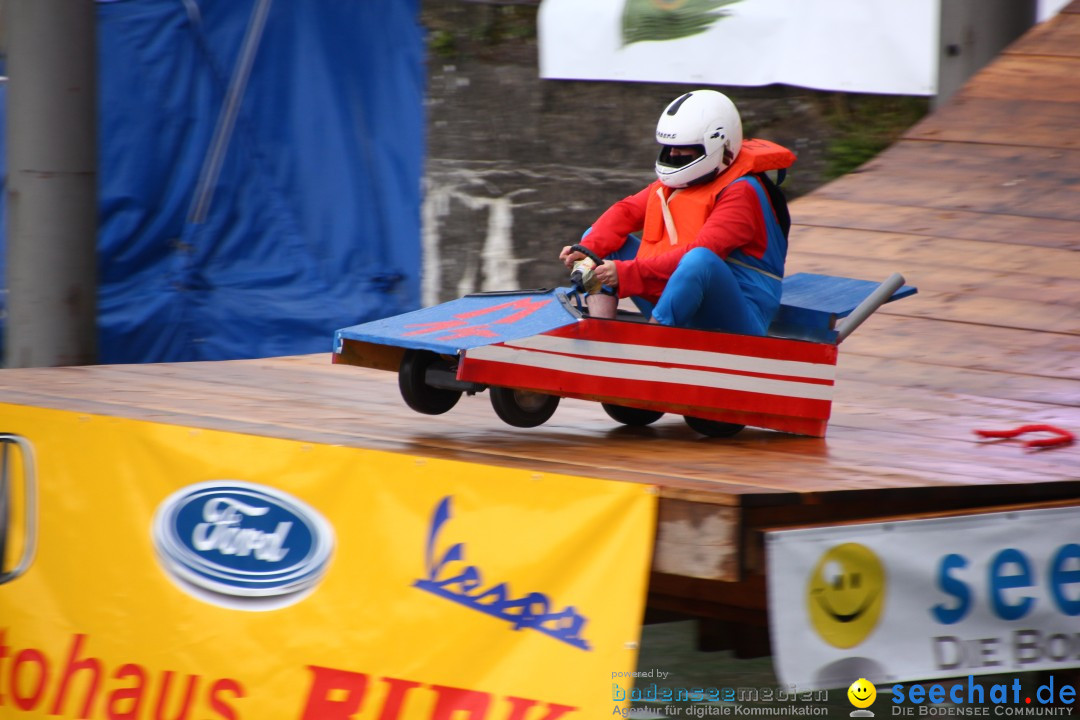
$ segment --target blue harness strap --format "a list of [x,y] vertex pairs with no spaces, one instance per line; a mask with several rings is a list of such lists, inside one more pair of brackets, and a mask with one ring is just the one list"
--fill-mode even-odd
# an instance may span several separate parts
[[763,257],[759,259],[749,255],[740,249],[731,253],[728,258],[736,264],[773,276],[777,281],[782,280],[783,276],[788,242],[778,221],[767,192],[758,179],[752,176],[744,176],[730,183],[748,182],[756,193],[766,226],[767,238],[767,246]]

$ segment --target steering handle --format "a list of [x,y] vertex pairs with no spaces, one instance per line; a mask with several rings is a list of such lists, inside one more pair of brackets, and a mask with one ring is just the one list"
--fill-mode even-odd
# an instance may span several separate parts
[[582,253],[584,255],[589,259],[598,267],[604,261],[591,250],[585,246],[580,244],[575,244],[570,246],[570,250]]

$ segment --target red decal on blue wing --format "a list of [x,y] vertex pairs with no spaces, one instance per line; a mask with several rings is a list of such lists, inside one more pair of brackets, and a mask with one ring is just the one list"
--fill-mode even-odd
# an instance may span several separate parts
[[[551,297],[540,300],[526,297],[509,302],[454,315],[452,319],[425,323],[407,324],[405,328],[418,328],[401,334],[408,337],[450,331],[434,339],[442,341],[459,339],[467,337],[499,338],[500,332],[490,326],[497,325],[512,326],[551,302]],[[486,316],[500,312],[506,313],[493,319]],[[484,322],[476,323],[469,322],[482,317],[486,318]]]

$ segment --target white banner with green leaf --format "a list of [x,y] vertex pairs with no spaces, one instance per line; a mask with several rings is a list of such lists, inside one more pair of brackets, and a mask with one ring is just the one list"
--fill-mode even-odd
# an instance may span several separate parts
[[936,92],[939,0],[543,0],[539,14],[540,74],[543,78],[687,83],[700,85],[759,86],[777,83],[818,89],[932,96]]

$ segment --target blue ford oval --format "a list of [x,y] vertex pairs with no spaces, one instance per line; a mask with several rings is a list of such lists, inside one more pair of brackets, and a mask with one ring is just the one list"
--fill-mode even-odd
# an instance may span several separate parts
[[319,513],[295,497],[274,488],[236,480],[215,480],[192,485],[169,496],[159,507],[154,520],[153,535],[156,548],[167,570],[178,579],[210,592],[242,597],[268,597],[292,594],[312,587],[323,575],[328,565],[333,545],[333,530]]

